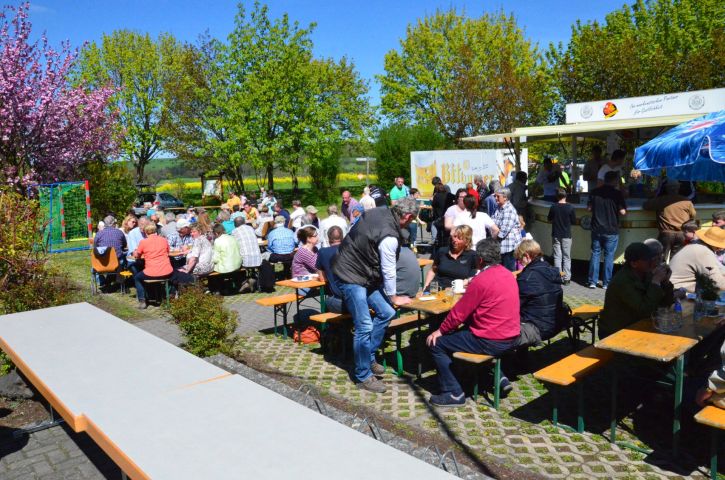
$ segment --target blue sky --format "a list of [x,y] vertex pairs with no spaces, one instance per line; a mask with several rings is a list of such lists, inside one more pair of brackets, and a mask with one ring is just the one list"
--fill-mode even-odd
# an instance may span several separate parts
[[[285,13],[305,27],[312,22],[318,23],[313,38],[316,56],[339,58],[345,56],[353,60],[362,77],[369,81],[371,101],[375,104],[379,103],[378,83],[374,80],[374,75],[384,73],[384,54],[390,50],[399,47],[399,40],[405,36],[407,26],[438,9],[446,10],[453,7],[471,16],[479,16],[484,12],[494,12],[502,9],[507,13],[513,13],[529,38],[545,48],[550,42],[565,42],[569,39],[571,25],[577,20],[602,20],[607,13],[622,6],[625,0],[578,1],[574,0],[457,1],[425,0],[367,0],[359,1],[337,0],[268,0],[272,18]],[[238,2],[226,0],[44,0],[31,3],[30,19],[35,34],[45,31],[51,43],[57,46],[62,40],[70,40],[72,47],[80,47],[84,42],[99,40],[103,34],[118,29],[128,29],[150,33],[153,37],[162,32],[170,32],[183,41],[194,42],[199,34],[208,30],[213,37],[225,38],[232,29]],[[251,9],[254,2],[245,1],[246,8]]]

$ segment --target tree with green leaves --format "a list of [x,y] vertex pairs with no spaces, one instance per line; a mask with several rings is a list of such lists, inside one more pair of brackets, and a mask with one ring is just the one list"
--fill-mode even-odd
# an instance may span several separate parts
[[408,27],[406,37],[400,41],[400,49],[388,52],[385,57],[385,74],[380,76],[383,112],[397,120],[433,125],[450,140],[487,132],[505,132],[517,127],[537,124],[546,121],[552,101],[553,87],[543,55],[524,35],[513,16],[506,16],[503,12],[496,14],[485,14],[478,18],[468,18],[454,10],[443,12],[439,11]]
[[267,7],[257,3],[249,16],[241,5],[235,20],[235,26],[226,43],[206,38],[183,58],[185,72],[169,89],[169,148],[184,158],[195,159],[218,168],[239,187],[243,188],[244,175],[251,170],[265,178],[269,188],[274,189],[274,173],[279,170],[289,173],[294,181],[305,169],[311,173],[316,187],[327,188],[336,180],[340,142],[360,136],[373,121],[373,113],[366,98],[367,86],[360,78],[351,62],[344,58],[338,61],[313,58],[311,35],[314,25],[302,28],[285,15],[275,20],[269,18]]
[[[571,41],[566,45],[550,46],[548,54],[552,64],[552,72],[557,81],[561,104],[601,99],[640,96],[721,87],[725,84],[725,4],[717,0],[637,0],[634,4],[625,6],[608,14],[602,24],[597,22],[577,23],[572,26]],[[558,116],[562,117],[563,112],[559,107]]]
[[417,151],[438,150],[453,147],[452,142],[441,134],[435,127],[428,125],[408,125],[401,123],[395,123],[384,127],[378,131],[374,148],[376,160],[376,169],[380,185],[386,188],[391,187],[396,176],[402,176],[410,180],[410,152]]
[[117,91],[112,100],[119,112],[119,120],[122,130],[121,157],[135,165],[137,183],[143,181],[145,166],[165,147],[160,125],[166,110],[164,91],[165,85],[179,75],[182,45],[170,34],[163,34],[155,41],[148,35],[125,30],[120,30],[103,36],[100,45],[93,42],[86,46],[81,53],[79,74],[80,79],[96,87],[111,86]]

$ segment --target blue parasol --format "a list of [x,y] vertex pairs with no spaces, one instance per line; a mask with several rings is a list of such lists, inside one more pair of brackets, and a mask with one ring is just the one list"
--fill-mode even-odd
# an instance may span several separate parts
[[635,150],[634,164],[635,168],[649,175],[659,176],[661,169],[666,169],[668,178],[681,180],[702,181],[725,181],[725,110],[721,110],[679,125],[660,135]]

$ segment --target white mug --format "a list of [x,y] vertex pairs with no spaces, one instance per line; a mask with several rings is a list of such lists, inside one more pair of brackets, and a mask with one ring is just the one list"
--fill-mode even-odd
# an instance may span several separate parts
[[459,279],[453,280],[452,287],[453,292],[459,294],[464,292],[463,280]]

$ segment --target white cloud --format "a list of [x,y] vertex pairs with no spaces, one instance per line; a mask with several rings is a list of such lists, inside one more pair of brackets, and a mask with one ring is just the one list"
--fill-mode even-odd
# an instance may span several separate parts
[[44,14],[45,13],[56,13],[54,12],[56,11],[51,8],[37,4],[31,4],[30,7],[29,11],[32,13]]

